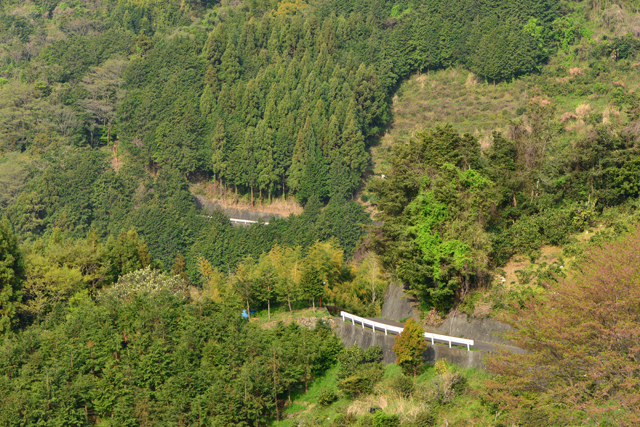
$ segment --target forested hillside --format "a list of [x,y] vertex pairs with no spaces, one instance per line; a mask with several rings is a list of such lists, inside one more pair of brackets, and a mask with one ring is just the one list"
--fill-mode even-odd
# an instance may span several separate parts
[[[135,228],[157,267],[169,269],[178,253],[185,255],[189,279],[199,284],[196,263],[203,255],[218,269],[232,269],[247,255],[257,258],[276,244],[306,248],[317,241],[335,237],[350,258],[370,219],[359,204],[351,200],[371,172],[369,149],[389,122],[389,99],[398,83],[412,71],[463,64],[489,79],[505,79],[528,73],[541,66],[556,32],[551,25],[561,12],[555,2],[500,2],[472,17],[473,2],[464,2],[451,9],[446,2],[241,2],[52,2],[4,2],[2,12],[2,103],[0,114],[3,196],[2,207],[22,241],[30,246],[59,232],[66,239],[85,239],[92,232],[105,239]],[[273,198],[294,198],[307,207],[304,215],[246,229],[232,228],[224,221],[199,219],[188,184],[210,179],[223,193],[267,203]],[[508,49],[493,53],[508,62],[499,75],[486,71],[497,59],[473,54],[490,43],[488,32],[503,13],[510,16],[508,26],[499,33]],[[96,283],[97,287],[115,281],[122,271]]]
[[[266,425],[280,418],[285,407],[315,379],[338,374],[342,399],[357,399],[351,388],[375,393],[384,373],[375,354],[343,349],[322,321],[312,330],[291,325],[267,329],[241,316],[262,318],[331,303],[364,316],[379,316],[387,282],[404,282],[435,318],[453,308],[473,312],[473,305],[488,297],[493,315],[500,316],[536,306],[561,277],[578,272],[585,253],[632,230],[638,216],[640,8],[636,1],[510,0],[221,0],[4,0],[0,6],[0,215],[0,329],[4,358],[0,364],[0,412],[3,425]],[[245,227],[233,227],[221,211],[203,216],[195,205],[194,188],[204,185],[228,204],[241,200],[250,207],[281,201],[304,205],[303,213]],[[504,389],[504,383],[494,382],[482,399],[481,419],[562,422],[585,418],[521,412],[527,377],[521,388]],[[424,411],[389,418],[349,416],[331,425],[413,425],[437,421]],[[430,397],[429,405],[447,405],[459,393],[465,400],[463,378],[445,367],[433,384],[444,394]],[[517,271],[518,283],[496,282],[513,259],[529,261],[528,271]],[[563,254],[547,264],[540,255],[552,245]],[[509,358],[492,366],[514,376]],[[413,132],[398,134],[397,125],[411,121]],[[329,405],[339,397],[329,389],[324,400]],[[500,407],[505,393],[520,397]],[[330,425],[315,419],[303,425]]]

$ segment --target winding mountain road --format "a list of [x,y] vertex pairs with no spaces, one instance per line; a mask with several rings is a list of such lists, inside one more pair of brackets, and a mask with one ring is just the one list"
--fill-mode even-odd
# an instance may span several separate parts
[[[488,352],[493,352],[501,350],[505,350],[511,352],[519,354],[525,353],[525,351],[517,347],[503,344],[493,343],[482,341],[476,340],[472,337],[464,337],[470,339],[474,339],[474,343],[473,348],[479,351]],[[402,323],[386,319],[380,318],[368,318],[366,319],[396,327],[405,327]],[[426,332],[438,333],[435,331],[425,329]]]

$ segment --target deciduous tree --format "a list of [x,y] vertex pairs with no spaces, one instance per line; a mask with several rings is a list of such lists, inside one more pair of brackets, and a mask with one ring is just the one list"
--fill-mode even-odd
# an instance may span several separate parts
[[640,424],[640,379],[639,375],[640,329],[640,232],[636,231],[622,240],[591,249],[578,265],[573,276],[547,285],[548,291],[544,296],[528,301],[523,308],[516,307],[502,318],[514,327],[515,331],[510,338],[524,353],[503,352],[491,355],[487,361],[487,367],[497,376],[488,384],[487,397],[502,409],[508,410],[506,417],[519,424],[535,421],[540,425],[576,425],[580,424],[633,426]]
[[413,318],[409,318],[404,325],[404,331],[395,337],[395,344],[392,349],[397,356],[396,363],[402,368],[403,372],[407,375],[411,374],[415,377],[420,373],[424,365],[424,361],[423,354],[427,347],[427,344],[424,337],[424,330]]

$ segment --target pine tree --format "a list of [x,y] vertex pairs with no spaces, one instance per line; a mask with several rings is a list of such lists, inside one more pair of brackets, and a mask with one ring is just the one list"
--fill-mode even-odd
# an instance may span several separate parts
[[336,156],[329,169],[329,173],[327,181],[327,185],[328,195],[330,199],[341,200],[347,199],[350,195],[353,189],[350,171],[344,164],[340,156]]
[[327,164],[318,147],[316,138],[313,131],[310,118],[307,116],[304,127],[302,128],[301,133],[307,147],[306,161],[302,170],[298,192],[301,202],[305,203],[308,199],[314,195],[322,200],[326,195]]
[[313,113],[311,117],[311,122],[315,135],[320,136],[324,124],[325,118],[325,107],[324,102],[319,98],[315,105]]
[[220,64],[225,48],[227,45],[226,28],[226,24],[218,24],[210,34],[204,46],[203,51],[206,59],[214,66]]
[[271,33],[267,45],[267,50],[270,57],[274,57],[280,53],[280,49],[279,30],[275,25]]
[[206,87],[210,87],[213,94],[214,93],[218,92],[220,88],[220,84],[218,76],[218,70],[212,66],[209,66],[205,74],[205,78],[204,82]]
[[304,270],[300,282],[301,299],[310,300],[314,311],[316,307],[315,302],[316,298],[322,298],[324,291],[324,284],[318,271],[313,265],[309,265]]
[[264,115],[264,122],[267,127],[271,129],[278,129],[279,125],[278,120],[279,119],[277,110],[275,105],[275,101],[273,96],[269,95],[267,99],[266,109]]
[[340,126],[338,120],[335,115],[332,115],[329,121],[327,132],[327,142],[325,145],[323,153],[326,157],[332,161],[335,161],[336,158],[340,157],[340,150],[342,143],[342,136],[340,130]]
[[218,117],[225,117],[231,114],[233,110],[233,104],[230,86],[224,83],[218,96],[217,108],[218,112]]

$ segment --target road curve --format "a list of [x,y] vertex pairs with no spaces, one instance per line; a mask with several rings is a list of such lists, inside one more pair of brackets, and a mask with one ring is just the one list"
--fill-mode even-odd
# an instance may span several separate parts
[[[512,346],[503,344],[485,342],[474,339],[474,343],[473,348],[480,351],[487,352],[493,352],[501,350],[504,350],[520,354],[525,353],[525,351],[517,347]],[[367,318],[367,319],[392,326],[399,327],[405,327],[402,323],[386,319],[378,318]],[[430,332],[437,333],[436,331],[426,330],[426,332]],[[473,337],[464,337],[468,339],[473,339]]]

